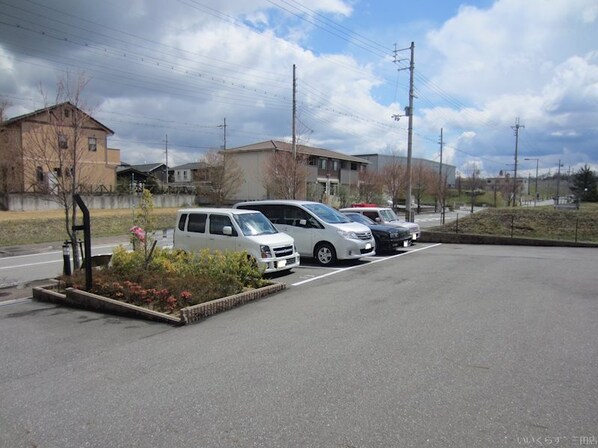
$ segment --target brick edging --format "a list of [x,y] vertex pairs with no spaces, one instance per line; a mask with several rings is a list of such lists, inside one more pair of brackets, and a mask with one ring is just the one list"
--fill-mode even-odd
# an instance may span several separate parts
[[187,324],[199,321],[213,315],[261,298],[280,291],[286,289],[286,284],[280,283],[275,283],[271,285],[218,299],[189,307],[184,308],[180,310],[180,320],[182,324]]

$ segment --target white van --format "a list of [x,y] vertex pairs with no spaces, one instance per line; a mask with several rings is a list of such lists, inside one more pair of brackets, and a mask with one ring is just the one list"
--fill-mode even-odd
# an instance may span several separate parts
[[406,228],[411,232],[413,242],[420,238],[421,234],[420,226],[416,223],[405,221],[400,221],[399,218],[391,208],[385,207],[369,207],[354,207],[339,209],[343,213],[348,212],[355,213],[359,213],[371,219],[377,223],[382,224]]
[[192,208],[178,210],[174,236],[173,247],[191,252],[207,249],[223,251],[245,251],[268,273],[292,269],[300,265],[300,257],[295,247],[293,238],[287,234],[279,232],[263,214],[258,211],[250,211],[226,208]]
[[369,228],[361,224],[353,222],[345,216],[328,206],[317,202],[292,200],[265,200],[239,203],[233,206],[236,208],[260,211],[272,222],[277,229],[290,235],[294,238],[297,249],[301,256],[312,257],[323,266],[333,264],[336,260],[355,259],[375,254],[375,241]]

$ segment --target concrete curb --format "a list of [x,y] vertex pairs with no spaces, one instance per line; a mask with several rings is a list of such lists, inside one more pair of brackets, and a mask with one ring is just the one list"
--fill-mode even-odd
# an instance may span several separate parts
[[428,231],[421,231],[421,237],[418,241],[430,243],[461,244],[477,244],[500,245],[548,246],[555,247],[577,247],[598,248],[598,243],[538,239],[517,237],[486,235],[469,234],[463,233],[455,233]]
[[41,287],[34,287],[32,291],[34,300],[52,303],[95,311],[126,316],[179,326],[199,322],[204,319],[215,314],[226,311],[244,304],[267,296],[285,289],[287,285],[280,283],[275,283],[271,285],[189,307],[181,309],[179,317],[151,310],[105,297],[68,287],[64,295],[52,289]]

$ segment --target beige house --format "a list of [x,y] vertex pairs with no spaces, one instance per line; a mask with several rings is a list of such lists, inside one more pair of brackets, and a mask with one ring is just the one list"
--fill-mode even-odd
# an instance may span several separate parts
[[[346,191],[352,191],[359,186],[359,173],[365,171],[368,161],[361,158],[325,149],[296,144],[296,152],[308,158],[307,173],[307,190],[310,194],[310,199],[321,200],[324,194],[333,199],[338,196],[342,187]],[[271,140],[249,145],[225,150],[226,157],[230,157],[243,169],[245,177],[244,181],[235,195],[234,200],[257,200],[270,198],[264,182],[266,168],[270,156],[278,151],[293,152],[292,143]]]
[[0,193],[51,193],[76,170],[77,188],[81,193],[91,193],[105,191],[115,191],[116,183],[116,168],[120,163],[120,149],[107,148],[107,137],[114,132],[69,102],[65,102],[10,119],[0,124]]

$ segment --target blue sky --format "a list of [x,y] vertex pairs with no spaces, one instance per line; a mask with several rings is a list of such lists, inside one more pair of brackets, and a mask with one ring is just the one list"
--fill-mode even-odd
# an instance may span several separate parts
[[[488,176],[513,169],[515,140],[512,128],[518,116],[522,125],[519,144],[519,173],[535,172],[535,164],[523,158],[538,158],[541,172],[555,171],[559,161],[573,171],[587,163],[598,170],[598,3],[594,0],[487,0],[470,1],[310,0],[135,0],[130,2],[65,0],[6,0],[0,13],[0,100],[10,104],[5,113],[9,118],[44,106],[39,85],[51,99],[58,77],[81,70],[92,79],[83,93],[94,116],[116,132],[109,145],[121,148],[121,159],[130,163],[165,161],[165,141],[168,136],[170,166],[198,160],[206,150],[223,145],[222,120],[227,120],[227,148],[269,139],[289,140],[291,131],[292,65],[297,65],[298,130],[300,142],[352,154],[365,153],[406,154],[407,120],[394,121],[391,116],[402,112],[408,100],[408,70],[397,71],[408,62],[393,63],[393,47],[405,48],[415,41],[414,156],[438,160],[440,127],[444,129],[445,159],[465,174],[475,167]],[[399,52],[399,58],[408,58],[408,52]]]

